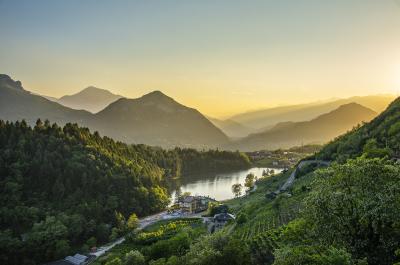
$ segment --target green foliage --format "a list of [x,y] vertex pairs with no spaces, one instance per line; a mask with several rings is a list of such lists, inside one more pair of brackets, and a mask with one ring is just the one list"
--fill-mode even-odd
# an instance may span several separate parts
[[194,265],[206,265],[210,264],[219,265],[242,265],[251,264],[249,248],[239,240],[230,237],[222,233],[216,233],[212,235],[206,236],[196,244],[192,245],[189,251],[183,258],[183,264]]
[[318,159],[327,160],[335,160],[343,164],[348,159],[360,156],[364,153],[368,157],[400,156],[400,99],[396,99],[386,110],[371,122],[363,125],[363,126],[354,128],[351,132],[337,138],[327,145],[316,155]]
[[242,184],[238,183],[234,184],[233,184],[231,188],[236,198],[239,197],[240,197],[241,193],[242,195],[242,191],[243,187]]
[[66,253],[75,249],[88,248],[87,240],[92,237],[97,239],[95,244],[102,244],[110,239],[114,240],[130,229],[136,226],[133,219],[128,218],[132,213],[143,216],[163,210],[169,203],[168,189],[172,187],[176,178],[191,170],[209,170],[208,163],[221,170],[228,168],[245,168],[249,166],[248,158],[239,152],[208,151],[200,152],[190,149],[165,150],[141,145],[127,145],[99,135],[98,133],[91,134],[87,128],[81,128],[74,124],[67,124],[63,127],[39,120],[34,128],[29,127],[25,121],[12,123],[0,121],[0,196],[2,203],[0,207],[0,264],[22,264],[32,262],[40,263],[64,257]]
[[141,252],[137,250],[133,250],[129,252],[125,255],[124,261],[124,265],[145,265],[145,258]]
[[160,225],[156,230],[144,231],[141,232],[134,237],[129,239],[133,242],[137,244],[146,245],[153,243],[157,241],[167,239],[175,235],[177,232],[182,230],[182,228],[199,224],[199,219],[183,219],[181,220],[173,221],[163,225]]
[[133,231],[134,230],[138,227],[139,221],[139,220],[136,214],[134,213],[132,213],[129,217],[127,223],[127,227],[129,231]]
[[301,265],[352,265],[351,255],[342,249],[337,249],[332,247],[326,250],[322,250],[317,247],[313,246],[297,246],[293,247],[285,247],[277,250],[275,254],[275,260],[274,265],[294,265],[292,264]]
[[[114,248],[94,264],[103,264],[118,257],[126,264],[143,264],[142,261],[146,264],[167,264],[172,265],[179,264],[183,265],[183,258],[189,250],[190,246],[194,244],[207,230],[200,219],[182,219],[178,220],[169,220],[161,221],[141,231],[137,231],[131,234],[124,243]],[[134,259],[136,263],[128,260]]]
[[242,224],[246,223],[248,221],[248,217],[246,213],[240,213],[237,218],[236,220],[237,224],[241,225]]
[[253,173],[249,173],[246,177],[244,186],[248,188],[250,190],[252,188],[253,188],[255,180],[256,177],[255,177]]
[[114,259],[106,263],[105,265],[122,265],[122,263],[121,259],[117,257],[117,258]]
[[400,236],[400,225],[399,221],[400,211],[400,167],[381,159],[359,159],[350,161],[343,165],[336,165],[319,173],[314,189],[307,201],[306,215],[309,221],[313,226],[316,234],[327,244],[339,244],[344,247],[356,258],[360,259],[367,257],[369,264],[390,264],[394,261],[395,251],[399,248]]

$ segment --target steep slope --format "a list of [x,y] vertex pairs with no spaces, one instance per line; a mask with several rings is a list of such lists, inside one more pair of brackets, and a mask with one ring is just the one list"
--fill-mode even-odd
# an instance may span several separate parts
[[227,136],[199,112],[195,109],[189,108],[176,102],[171,98],[159,91],[155,91],[136,99],[128,99],[122,98],[111,104],[102,111],[96,114],[93,126],[97,128],[107,135],[119,140],[130,143],[142,143],[167,147],[182,146],[187,147],[206,148],[219,146],[228,142]]
[[48,119],[59,124],[64,124],[68,122],[76,122],[84,125],[91,118],[91,114],[85,111],[73,110],[56,103],[37,95],[31,93],[23,89],[21,82],[12,80],[9,76],[1,74],[0,77],[0,119],[13,121],[25,119],[30,124],[34,124],[38,118],[44,119]]
[[367,108],[355,103],[351,103],[339,107],[339,108],[331,112],[322,115],[310,121],[302,122],[291,122],[281,123],[266,132],[250,135],[234,144],[232,148],[247,151],[267,149],[287,148],[304,144],[317,143],[324,143],[351,129],[359,123],[369,121],[377,115],[377,113]]
[[239,138],[244,137],[248,135],[253,132],[254,132],[254,129],[245,126],[237,122],[230,119],[222,120],[214,118],[207,118],[217,127],[223,131],[226,135],[232,138]]
[[400,159],[400,98],[398,98],[392,102],[386,110],[369,123],[346,134],[335,139],[324,147],[317,156],[321,159],[332,160],[343,162],[350,158],[357,157],[364,153],[366,155],[370,157],[380,157],[385,156],[394,157]]
[[320,115],[336,109],[340,106],[354,102],[376,111],[378,113],[382,112],[394,99],[395,97],[391,95],[372,95],[374,96],[353,97],[345,99],[341,99],[322,103],[317,102],[315,103],[278,107],[269,109],[245,113],[234,116],[231,119],[247,126],[264,130],[268,129],[278,123],[290,121],[294,122],[314,119]]
[[64,96],[57,100],[57,102],[67,107],[74,109],[80,109],[89,111],[93,113],[96,113],[103,109],[113,102],[123,97],[122,96],[116,95],[107,90],[98,88],[96,87],[90,86],[75,94],[71,95]]

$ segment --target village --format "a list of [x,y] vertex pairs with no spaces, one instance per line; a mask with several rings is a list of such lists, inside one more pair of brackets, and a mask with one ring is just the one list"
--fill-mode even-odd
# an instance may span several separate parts
[[272,151],[268,150],[264,150],[251,152],[246,153],[250,158],[254,164],[260,167],[266,167],[281,168],[286,169],[295,166],[298,162],[306,157],[311,155],[318,151],[322,147],[318,145],[303,145],[305,146],[294,147],[287,150],[280,149]]

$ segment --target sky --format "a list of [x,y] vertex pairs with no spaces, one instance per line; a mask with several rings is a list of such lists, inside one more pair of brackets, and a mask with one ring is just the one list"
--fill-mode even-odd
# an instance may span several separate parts
[[400,0],[333,0],[329,1],[313,0],[212,0],[158,0],[127,1],[77,0],[62,1],[58,0],[0,0],[0,72],[22,81],[26,89],[40,94],[57,97],[75,93],[90,85],[106,89],[124,96],[134,98],[155,90],[160,90],[184,104],[198,109],[205,114],[216,117],[225,117],[235,113],[280,105],[301,103],[332,98],[374,94],[397,93],[400,89]]

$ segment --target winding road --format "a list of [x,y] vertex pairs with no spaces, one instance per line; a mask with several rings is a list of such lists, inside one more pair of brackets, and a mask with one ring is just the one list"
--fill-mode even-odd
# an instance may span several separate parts
[[[160,213],[149,216],[139,219],[138,230],[141,230],[150,225],[158,221],[162,220],[168,215],[166,211]],[[96,251],[91,253],[91,255],[93,255],[97,257],[99,257],[103,255],[110,250],[116,246],[124,242],[126,237],[122,237],[113,242],[101,247],[99,247]]]
[[296,177],[296,175],[299,169],[301,169],[303,166],[315,163],[327,166],[331,165],[329,161],[315,160],[305,160],[303,161],[302,161],[298,164],[289,177],[286,181],[275,193],[279,194],[280,193],[286,190],[290,187],[291,187]]
[[[154,224],[154,223],[162,220],[180,218],[199,218],[201,217],[201,213],[192,214],[188,215],[180,216],[173,216],[168,214],[166,210],[162,212],[157,214],[152,215],[139,219],[138,230],[141,230],[150,225]],[[92,255],[96,256],[96,259],[97,258],[103,255],[110,250],[116,246],[124,242],[126,237],[122,237],[113,242],[106,245],[98,248],[95,252],[89,253]]]

